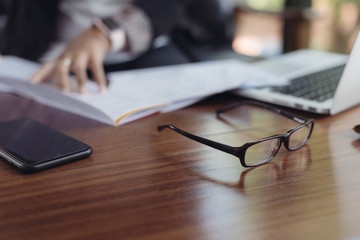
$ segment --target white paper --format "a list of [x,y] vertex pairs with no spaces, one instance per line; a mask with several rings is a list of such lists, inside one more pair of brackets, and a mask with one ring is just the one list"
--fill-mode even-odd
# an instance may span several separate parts
[[249,64],[246,64],[234,59],[169,66],[117,72],[108,74],[110,84],[106,92],[100,93],[94,91],[94,86],[88,86],[90,90],[88,94],[81,94],[73,93],[66,95],[59,91],[44,84],[31,84],[27,82],[33,73],[40,67],[36,64],[19,58],[7,56],[0,63],[0,91],[13,92],[33,99],[41,103],[112,125],[119,125],[159,112],[170,111],[185,107],[211,95],[243,86],[255,86],[273,84],[278,84],[279,78],[260,70]]

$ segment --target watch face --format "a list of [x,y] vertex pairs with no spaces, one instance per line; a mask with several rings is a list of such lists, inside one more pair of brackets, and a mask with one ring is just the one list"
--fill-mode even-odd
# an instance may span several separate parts
[[114,18],[108,17],[110,18],[103,18],[102,21],[105,26],[111,31],[115,30],[119,28],[120,28],[120,24],[113,19]]

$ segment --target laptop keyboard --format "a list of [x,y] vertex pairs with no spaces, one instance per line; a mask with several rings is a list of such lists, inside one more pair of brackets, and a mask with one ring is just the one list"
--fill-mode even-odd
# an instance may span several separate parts
[[289,81],[289,85],[276,87],[272,87],[273,91],[285,94],[289,94],[291,95],[321,102],[333,97],[338,84],[342,73],[344,69],[345,65],[341,65],[333,68],[324,70],[319,72],[293,79]]

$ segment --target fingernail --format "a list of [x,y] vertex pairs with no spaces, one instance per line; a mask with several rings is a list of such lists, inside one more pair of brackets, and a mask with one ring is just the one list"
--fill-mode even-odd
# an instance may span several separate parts
[[106,92],[107,90],[106,86],[100,85],[99,88],[99,92],[102,93]]
[[84,94],[88,93],[87,92],[87,88],[85,86],[81,86],[79,89],[79,93]]

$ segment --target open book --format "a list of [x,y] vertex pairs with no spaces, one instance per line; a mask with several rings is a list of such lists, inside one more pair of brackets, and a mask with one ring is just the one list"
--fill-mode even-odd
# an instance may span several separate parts
[[95,83],[89,82],[88,93],[84,94],[71,93],[66,94],[46,84],[32,84],[27,82],[30,77],[39,67],[37,63],[11,56],[3,56],[0,62],[0,91],[9,92],[32,99],[46,105],[83,116],[97,121],[116,126],[156,113],[170,111],[185,107],[211,95],[236,88],[269,84],[281,83],[281,80],[248,64],[243,63],[237,60],[223,60],[143,69],[114,72],[107,75],[110,82],[107,92],[98,93]]

